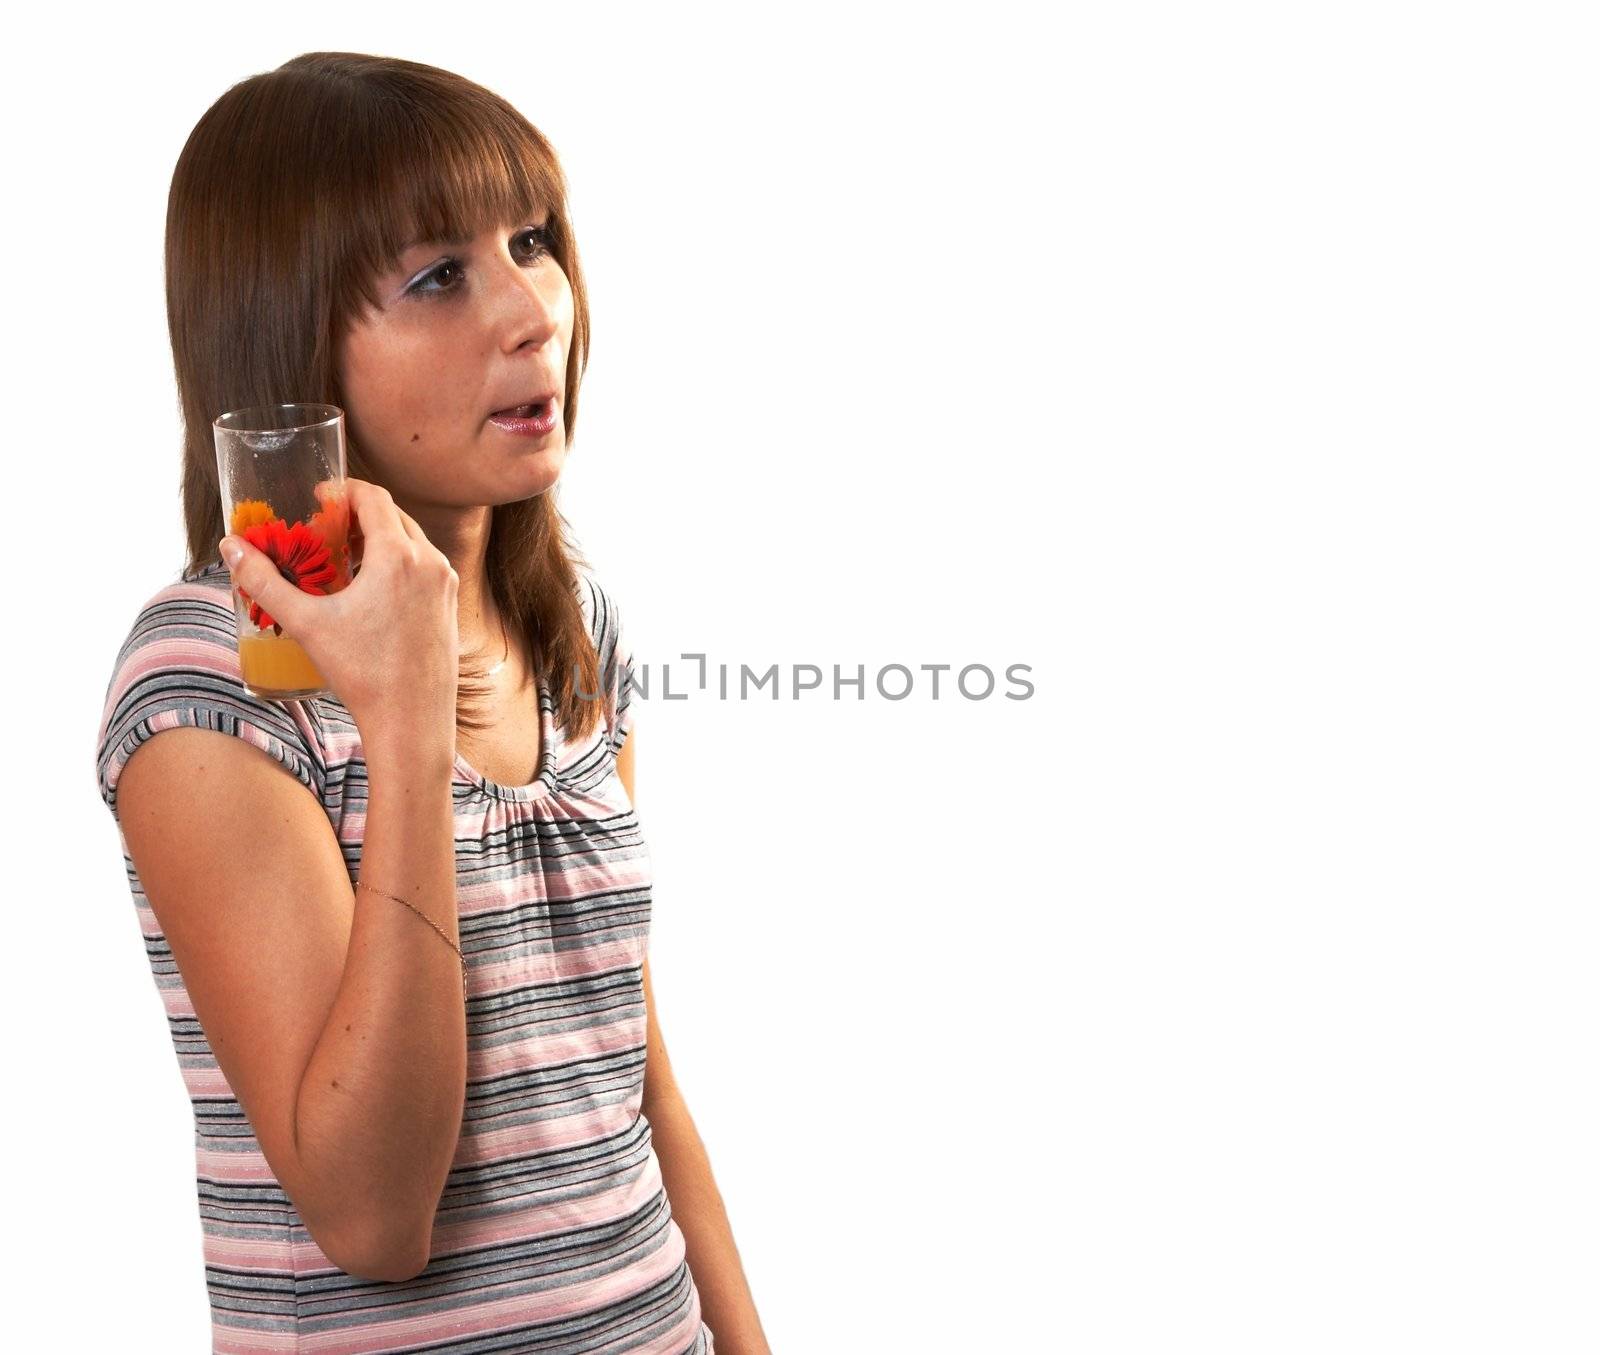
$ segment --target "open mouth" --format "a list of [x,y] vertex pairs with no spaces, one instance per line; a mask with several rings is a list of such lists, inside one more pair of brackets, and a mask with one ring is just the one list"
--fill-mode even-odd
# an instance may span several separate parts
[[556,408],[557,396],[553,395],[544,399],[530,402],[496,412],[489,417],[490,424],[506,433],[517,437],[543,439],[551,436],[561,424]]
[[521,405],[504,410],[496,411],[492,417],[531,418],[543,415],[549,407],[549,401],[541,401]]

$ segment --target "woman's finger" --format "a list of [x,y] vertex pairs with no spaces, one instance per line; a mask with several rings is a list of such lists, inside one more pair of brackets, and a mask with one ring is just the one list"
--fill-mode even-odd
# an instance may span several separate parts
[[396,506],[396,512],[407,534],[419,545],[432,545],[424,531],[408,513]]
[[362,553],[375,542],[387,541],[398,546],[409,534],[400,519],[400,511],[386,490],[376,484],[353,477],[346,477],[346,494],[354,521],[353,529],[362,541]]
[[243,537],[229,534],[218,542],[219,553],[228,567],[231,579],[248,609],[251,623],[260,628],[272,627],[280,632],[286,630],[294,638],[303,635],[314,605],[298,584],[282,573],[276,560],[256,547]]

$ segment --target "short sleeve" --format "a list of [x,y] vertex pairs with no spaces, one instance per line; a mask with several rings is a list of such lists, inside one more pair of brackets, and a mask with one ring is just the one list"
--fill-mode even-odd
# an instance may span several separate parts
[[633,701],[636,694],[634,659],[615,599],[591,575],[583,574],[581,588],[582,599],[599,663],[606,741],[613,754],[621,752],[633,725]]
[[115,817],[118,811],[117,788],[121,773],[134,751],[159,731],[185,726],[209,729],[238,737],[264,751],[322,801],[326,782],[326,761],[314,704],[305,700],[277,701],[256,696],[243,685],[230,583],[224,574],[222,588],[205,581],[171,584],[142,608],[118,654],[100,719],[96,760],[100,796]]

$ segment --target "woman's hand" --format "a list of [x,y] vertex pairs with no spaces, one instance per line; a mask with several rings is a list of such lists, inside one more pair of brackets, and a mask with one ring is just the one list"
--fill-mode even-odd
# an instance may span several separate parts
[[[458,577],[448,559],[381,485],[347,476],[343,483],[351,516],[352,556],[361,562],[349,586],[325,596],[304,592],[279,572],[271,558],[235,535],[218,543],[234,584],[269,613],[287,635],[300,644],[366,737],[382,726],[416,734],[442,732],[453,742],[459,669]],[[227,559],[230,544],[239,548],[237,559]]]

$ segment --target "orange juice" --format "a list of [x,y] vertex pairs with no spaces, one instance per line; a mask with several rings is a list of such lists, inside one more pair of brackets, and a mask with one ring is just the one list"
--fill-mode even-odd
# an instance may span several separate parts
[[242,674],[245,683],[259,695],[290,697],[294,694],[328,689],[325,679],[299,644],[286,635],[261,634],[239,636],[239,651]]

